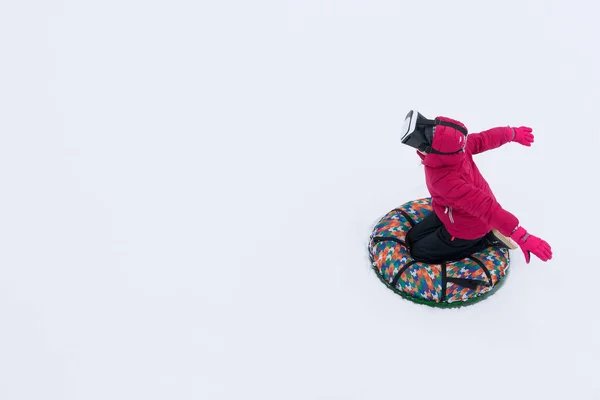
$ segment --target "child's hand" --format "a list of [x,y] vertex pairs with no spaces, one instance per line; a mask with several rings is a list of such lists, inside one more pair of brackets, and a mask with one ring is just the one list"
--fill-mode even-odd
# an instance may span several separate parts
[[524,228],[520,227],[511,235],[511,238],[517,242],[524,254],[527,263],[530,262],[531,253],[532,253],[543,261],[549,261],[552,257],[552,251],[550,245],[545,241],[533,235],[528,234]]
[[530,132],[532,132],[532,128],[523,126],[519,127],[514,127],[512,128],[514,132],[514,137],[513,141],[517,142],[525,146],[530,147],[534,140],[534,135]]

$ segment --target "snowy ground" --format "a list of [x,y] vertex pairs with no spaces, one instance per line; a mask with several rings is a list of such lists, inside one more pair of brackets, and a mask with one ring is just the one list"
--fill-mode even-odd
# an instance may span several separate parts
[[[260,4],[255,2],[26,0],[0,2],[0,244],[0,400],[158,399],[299,399],[600,399],[600,322],[598,308],[597,224],[600,90],[597,17],[600,7],[591,1],[479,1],[292,0]],[[388,210],[427,193],[418,157],[398,140],[404,114],[413,107],[430,117],[443,114],[463,121],[473,132],[500,125],[530,125],[537,139],[532,149],[512,144],[476,158],[502,205],[519,217],[524,227],[552,244],[555,259],[526,265],[520,252],[514,252],[510,278],[494,296],[471,307],[452,310],[432,309],[405,301],[384,287],[370,268],[366,248],[372,226]]]

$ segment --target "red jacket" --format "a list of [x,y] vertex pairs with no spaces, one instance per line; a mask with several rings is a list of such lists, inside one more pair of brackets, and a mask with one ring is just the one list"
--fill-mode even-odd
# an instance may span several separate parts
[[[469,134],[466,139],[466,146],[464,135],[452,127],[436,126],[432,146],[436,150],[443,152],[453,152],[463,148],[462,152],[452,155],[427,154],[426,156],[419,154],[425,167],[426,183],[431,196],[433,209],[444,224],[450,234],[457,238],[471,240],[481,238],[494,228],[508,237],[519,224],[518,218],[501,207],[485,179],[481,174],[473,160],[473,155],[502,146],[512,140],[513,130],[509,127],[498,127],[479,133]],[[465,126],[458,121],[442,117],[437,118]]]

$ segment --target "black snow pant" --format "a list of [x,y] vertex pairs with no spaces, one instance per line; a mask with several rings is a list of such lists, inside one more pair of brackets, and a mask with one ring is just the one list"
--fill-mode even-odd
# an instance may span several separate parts
[[413,259],[417,261],[429,263],[439,263],[455,261],[465,258],[489,246],[498,243],[495,237],[491,232],[481,238],[473,240],[467,240],[452,237],[436,214],[432,212],[407,233],[406,241]]

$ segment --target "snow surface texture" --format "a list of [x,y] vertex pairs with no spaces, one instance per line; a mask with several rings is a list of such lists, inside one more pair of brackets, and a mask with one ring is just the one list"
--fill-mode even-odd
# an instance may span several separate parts
[[[0,2],[0,175],[2,190],[0,213],[0,400],[310,399],[600,399],[599,272],[597,226],[600,91],[597,17],[600,7],[593,1],[340,1],[293,0],[270,3],[203,1],[27,1]],[[463,121],[473,133],[497,125],[531,125],[537,138],[532,149],[514,143],[475,158],[502,205],[519,217],[524,227],[553,245],[554,260],[526,265],[519,251],[513,252],[512,272],[498,293],[471,307],[446,311],[409,303],[385,288],[368,265],[367,242],[374,223],[390,209],[427,193],[417,155],[398,141],[403,117],[413,107],[427,116],[446,115]]]

